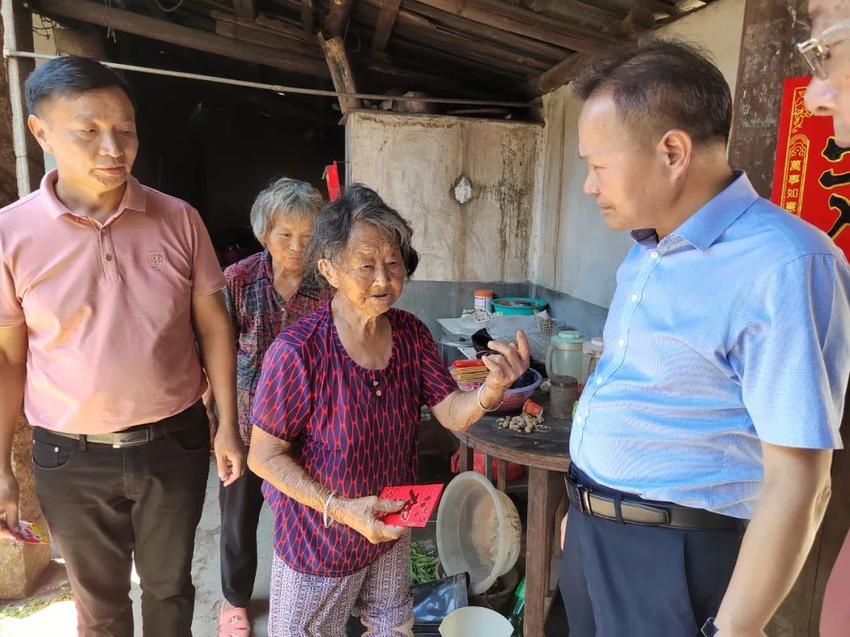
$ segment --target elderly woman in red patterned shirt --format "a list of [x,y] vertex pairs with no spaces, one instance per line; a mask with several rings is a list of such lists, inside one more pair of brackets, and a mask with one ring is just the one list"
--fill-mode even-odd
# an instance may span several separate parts
[[411,245],[412,227],[371,190],[356,184],[319,214],[306,258],[336,291],[332,301],[316,313],[283,331],[267,353],[252,411],[253,437],[248,466],[266,481],[262,489],[275,517],[275,550],[271,581],[270,637],[305,635],[344,637],[347,618],[358,614],[369,635],[384,636],[412,635],[412,606],[408,587],[409,537],[405,529],[383,523],[384,514],[401,510],[403,502],[378,499],[384,487],[412,484],[416,477],[416,437],[422,403],[428,405],[443,427],[464,431],[500,402],[504,392],[528,368],[529,348],[524,334],[517,333],[517,344],[490,343],[496,354],[483,359],[491,373],[479,392],[460,392],[440,359],[434,339],[424,324],[412,315],[392,307],[401,294],[405,279],[415,270],[419,257]]
[[[225,298],[237,338],[237,409],[241,435],[246,445],[250,443],[250,406],[256,389],[264,354],[282,328],[313,312],[330,298],[329,293],[303,282],[304,250],[309,239],[316,215],[323,204],[322,195],[308,183],[282,177],[275,181],[257,196],[250,213],[251,228],[265,250],[231,265],[224,273],[226,279]],[[247,470],[236,482],[220,489],[221,531],[221,575],[224,600],[220,611],[220,636],[225,637],[247,637],[252,632],[247,607],[252,594],[257,565],[256,531],[263,500],[261,489],[262,479]]]

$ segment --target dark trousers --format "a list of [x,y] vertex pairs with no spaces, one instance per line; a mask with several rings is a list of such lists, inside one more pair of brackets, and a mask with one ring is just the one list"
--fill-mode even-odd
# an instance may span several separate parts
[[[590,516],[570,505],[560,576],[560,586],[572,637],[696,637],[707,618],[716,615],[734,569],[744,532],[743,524],[737,532],[694,531],[620,523]],[[583,477],[582,482],[589,487],[599,487]]]
[[220,539],[222,591],[226,600],[235,607],[247,607],[252,595],[257,568],[257,526],[263,503],[263,496],[261,491],[262,479],[246,468],[245,473],[236,481],[228,487],[220,486],[219,499],[221,515],[221,530]]
[[190,575],[195,533],[202,511],[209,466],[209,429],[205,412],[200,403],[169,419],[184,419],[187,427],[143,445],[114,449],[111,445],[87,443],[59,436],[44,429],[34,428],[33,463],[38,497],[66,565],[78,612],[78,634],[82,637],[133,637],[133,614],[129,596],[131,566],[134,561],[141,582],[143,631],[147,637],[190,637],[195,593]]

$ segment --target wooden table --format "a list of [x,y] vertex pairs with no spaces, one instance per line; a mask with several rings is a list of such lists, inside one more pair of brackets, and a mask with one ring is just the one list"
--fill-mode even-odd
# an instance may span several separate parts
[[[474,449],[485,454],[485,475],[491,479],[491,458],[497,459],[495,480],[497,488],[502,491],[506,490],[507,463],[512,462],[526,466],[529,474],[527,524],[525,636],[530,637],[542,637],[547,613],[553,550],[560,539],[556,534],[556,512],[565,500],[565,487],[563,476],[569,470],[570,460],[568,451],[571,420],[556,420],[546,416],[545,424],[551,431],[526,434],[496,427],[497,416],[487,415],[467,432],[454,434],[460,441],[460,471],[472,470]],[[533,398],[544,407],[544,417],[548,406],[548,395],[538,395]]]

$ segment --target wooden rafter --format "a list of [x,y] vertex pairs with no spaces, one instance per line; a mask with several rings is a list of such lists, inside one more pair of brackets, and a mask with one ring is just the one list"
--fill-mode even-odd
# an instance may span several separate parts
[[233,0],[234,13],[238,17],[245,20],[253,20],[257,13],[255,0]]
[[590,59],[587,55],[575,53],[565,59],[526,84],[526,92],[531,96],[536,97],[562,86],[572,80]]
[[404,0],[404,8],[412,13],[428,18],[432,23],[444,26],[458,33],[470,36],[480,41],[490,41],[529,55],[553,64],[564,58],[566,52],[563,48],[547,44],[538,40],[525,37],[467,19],[463,17],[434,8],[415,0]]
[[305,35],[312,35],[313,31],[314,15],[314,9],[313,0],[302,0],[301,11],[302,28]]
[[343,36],[347,26],[350,12],[353,4],[353,0],[330,0],[329,7],[329,11],[324,23],[324,31],[326,35],[332,38]]
[[[491,65],[522,76],[544,71],[551,66],[544,61],[506,49],[497,45],[468,38],[438,26],[421,17],[402,9],[398,14],[394,32],[396,36],[415,43],[423,44],[437,50],[448,52],[458,56],[460,63],[464,58]],[[355,9],[355,15],[359,21],[370,25],[376,23],[379,0],[360,0]]]
[[[342,37],[326,38],[319,34],[318,38],[326,57],[327,64],[335,90],[341,93],[356,93],[357,89]],[[350,110],[361,108],[363,102],[358,98],[339,96],[338,100],[343,114],[347,114]]]
[[597,53],[608,47],[615,40],[609,36],[571,27],[562,20],[554,19],[523,8],[494,0],[417,0],[425,5],[461,16],[476,22],[512,33],[583,53]]
[[50,16],[70,18],[91,23],[140,36],[231,58],[313,76],[329,77],[328,67],[320,61],[283,50],[239,41],[223,36],[178,25],[173,23],[110,7],[87,0],[39,0],[38,7],[40,13]]
[[392,30],[397,18],[401,4],[401,0],[383,0],[381,4],[381,8],[374,31],[371,46],[372,51],[380,52],[386,49]]

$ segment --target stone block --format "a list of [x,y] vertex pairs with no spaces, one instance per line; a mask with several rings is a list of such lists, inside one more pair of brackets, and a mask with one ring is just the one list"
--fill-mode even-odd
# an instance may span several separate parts
[[[32,545],[19,543],[7,540],[0,540],[0,599],[20,599],[29,595],[34,589],[41,575],[51,560],[51,549],[49,544]],[[34,521],[42,530],[46,529],[46,524],[42,517]]]

